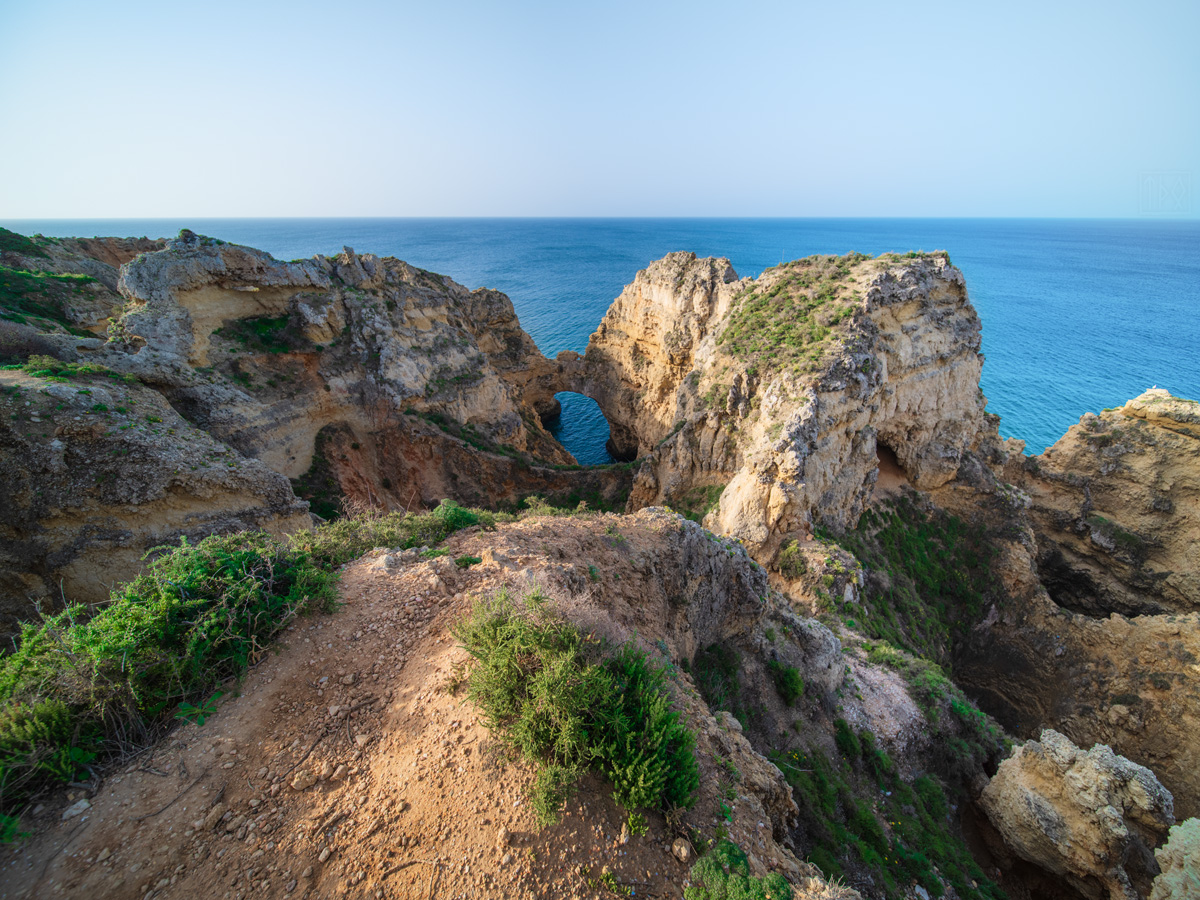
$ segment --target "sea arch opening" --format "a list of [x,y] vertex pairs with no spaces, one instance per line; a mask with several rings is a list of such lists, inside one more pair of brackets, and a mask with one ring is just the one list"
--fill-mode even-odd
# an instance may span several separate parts
[[560,407],[558,412],[544,418],[544,424],[551,435],[583,465],[601,465],[618,461],[611,451],[611,429],[608,421],[598,403],[587,395],[572,391],[558,391],[554,396]]

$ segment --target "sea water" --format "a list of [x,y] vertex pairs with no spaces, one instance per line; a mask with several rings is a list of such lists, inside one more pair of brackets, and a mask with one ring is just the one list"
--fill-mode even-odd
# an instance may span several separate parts
[[[360,252],[395,256],[471,287],[493,287],[511,296],[522,325],[549,357],[564,349],[581,351],[609,305],[640,268],[674,250],[729,258],[739,276],[756,276],[769,266],[816,253],[946,250],[965,275],[969,294],[983,321],[983,387],[990,411],[1001,416],[1001,435],[1025,439],[1029,453],[1041,452],[1086,412],[1118,405],[1155,384],[1183,397],[1200,398],[1200,222],[1172,220],[866,219],[127,219],[119,220],[0,220],[6,228],[55,236],[172,236],[181,228],[266,250],[282,260],[337,253],[346,245]],[[582,463],[606,462],[607,425],[593,400],[564,393],[563,413],[552,429]]]

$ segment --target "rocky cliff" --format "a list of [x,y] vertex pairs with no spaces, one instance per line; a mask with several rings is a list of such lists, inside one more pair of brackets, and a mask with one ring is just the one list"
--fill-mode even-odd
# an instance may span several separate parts
[[944,255],[814,257],[770,269],[757,279],[738,279],[729,262],[674,253],[646,268],[612,305],[581,359],[559,357],[574,388],[596,398],[609,421],[618,453],[643,456],[630,507],[663,502],[705,513],[712,528],[747,541],[759,555],[770,556],[786,539],[809,534],[815,521],[839,529],[855,522],[872,493],[881,454],[895,458],[905,478],[918,488],[934,488],[955,476],[960,456],[982,426],[983,403],[979,390],[979,321],[969,301],[962,275]]
[[[635,636],[688,674],[692,717],[725,796],[709,792],[706,816],[736,797],[762,834],[740,821],[738,836],[798,883],[808,874],[790,847],[874,897],[907,896],[916,885],[987,897],[998,883],[1013,896],[1146,896],[1169,817],[1160,789],[1181,818],[1200,813],[1199,577],[1196,571],[1198,406],[1153,389],[1120,409],[1087,416],[1042,457],[1026,458],[1020,441],[1002,441],[979,390],[980,328],[961,274],[943,253],[808,258],[741,280],[727,261],[674,253],[642,270],[612,305],[585,352],[546,360],[520,328],[509,298],[366,253],[288,262],[186,231],[170,242],[32,240],[1,233],[0,353],[19,363],[0,372],[0,552],[9,616],[28,619],[29,599],[99,601],[156,544],[248,527],[290,532],[337,511],[340,500],[398,510],[432,505],[446,496],[477,505],[513,505],[530,493],[644,512],[622,519],[555,519],[462,541],[463,564],[413,551],[379,556],[380,575],[398,573],[422,610],[462,601],[473,563],[488,586],[547,584],[577,625],[619,641]],[[583,469],[541,427],[562,389],[595,397],[611,426],[611,450],[630,464]],[[1039,739],[1002,764],[1004,733],[946,677],[939,663],[1014,735]],[[1160,852],[1175,884],[1189,873],[1177,847]],[[994,841],[970,858],[960,840],[977,828]],[[935,869],[922,869],[920,847],[940,847]],[[665,503],[705,522],[706,530],[657,508]],[[405,633],[429,623],[406,610]]]
[[[253,526],[284,532],[307,525],[300,499],[324,517],[337,513],[340,500],[415,511],[448,496],[481,505],[514,504],[534,493],[602,506],[623,503],[632,473],[621,467],[582,471],[539,422],[556,402],[536,385],[551,366],[519,326],[510,299],[493,290],[470,291],[448,279],[398,261],[344,251],[339,257],[280,263],[266,253],[185,232],[166,243],[109,239],[86,241],[17,241],[5,260],[29,267],[23,290],[4,295],[5,314],[16,329],[14,356],[46,360],[5,373],[4,470],[3,554],[11,564],[3,591],[12,617],[29,618],[31,598],[96,602],[106,598],[109,585],[132,575],[146,549],[185,536]],[[69,291],[52,282],[55,320],[21,312],[40,299],[41,282],[73,269],[96,273],[64,277]],[[164,518],[146,502],[170,496],[174,512]],[[74,322],[89,322],[106,337],[92,337]],[[200,462],[219,451],[222,465]]]

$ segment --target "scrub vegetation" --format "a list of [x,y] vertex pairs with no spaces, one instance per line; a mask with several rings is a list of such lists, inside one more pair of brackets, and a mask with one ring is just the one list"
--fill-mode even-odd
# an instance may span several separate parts
[[477,604],[469,617],[458,624],[453,634],[476,660],[467,679],[468,696],[482,710],[482,721],[522,757],[539,766],[531,794],[532,807],[541,823],[555,823],[577,780],[586,772],[597,771],[612,783],[614,800],[633,815],[645,808],[669,811],[694,805],[700,772],[694,753],[695,737],[672,708],[664,672],[630,643],[615,649],[554,616],[543,594],[534,590],[519,600],[503,591]]
[[434,545],[462,528],[493,525],[493,516],[446,501],[430,513],[352,516],[282,540],[260,531],[209,537],[198,543],[160,549],[141,575],[114,590],[109,604],[95,611],[76,604],[41,622],[25,625],[13,651],[0,658],[0,811],[12,812],[46,786],[85,778],[90,769],[144,747],[165,732],[176,718],[190,718],[211,707],[213,695],[226,680],[240,676],[299,615],[332,610],[336,603],[337,567],[378,546],[413,547]]

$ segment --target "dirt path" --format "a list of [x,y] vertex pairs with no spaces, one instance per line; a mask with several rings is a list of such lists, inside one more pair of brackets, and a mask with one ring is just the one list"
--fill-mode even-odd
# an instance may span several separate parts
[[[227,696],[205,726],[185,725],[124,770],[109,777],[82,813],[58,822],[63,807],[43,812],[37,836],[0,856],[0,898],[80,897],[244,900],[249,897],[491,898],[612,896],[601,877],[643,897],[679,897],[689,868],[671,853],[674,837],[660,816],[650,816],[649,836],[622,836],[623,817],[599,781],[584,781],[559,825],[538,831],[524,795],[531,770],[507,759],[455,686],[467,658],[445,629],[468,609],[471,598],[554,567],[550,561],[584,551],[569,542],[573,528],[598,563],[617,573],[613,618],[629,618],[620,596],[636,596],[637,542],[600,541],[597,526],[550,520],[509,526],[506,535],[459,535],[447,543],[450,556],[432,560],[376,553],[346,567],[342,582],[343,608],[334,615],[305,618],[288,630],[285,641],[245,679],[239,696]],[[750,812],[730,830],[748,851],[777,853],[758,803],[743,797]],[[567,581],[588,571],[578,556],[554,570]],[[709,825],[716,794],[688,816]],[[486,558],[463,572],[451,560],[464,552]],[[620,585],[621,564],[632,570]]]

